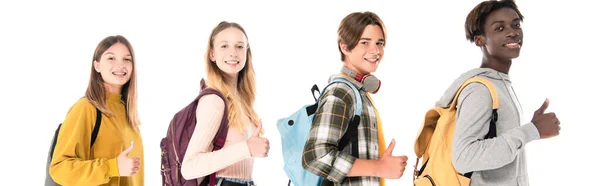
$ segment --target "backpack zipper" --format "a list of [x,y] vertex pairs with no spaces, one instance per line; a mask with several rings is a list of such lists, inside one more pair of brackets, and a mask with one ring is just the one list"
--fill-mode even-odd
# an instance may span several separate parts
[[[178,183],[180,183],[179,174],[180,162],[178,157],[178,153],[173,140],[171,140],[172,142],[172,146],[175,153],[176,159],[176,166],[177,166],[175,170],[176,172],[177,178],[176,176],[177,182]],[[171,125],[171,130],[172,136],[174,136],[173,127],[173,125]]]
[[425,175],[424,177],[428,179],[431,183],[433,186],[435,186],[436,185],[433,180],[429,175]]

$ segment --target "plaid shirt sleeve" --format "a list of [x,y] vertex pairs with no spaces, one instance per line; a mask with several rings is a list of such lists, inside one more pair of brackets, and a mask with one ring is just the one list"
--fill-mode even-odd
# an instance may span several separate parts
[[353,116],[354,110],[354,103],[353,92],[350,88],[342,84],[329,86],[328,90],[324,90],[324,94],[319,101],[319,105],[314,117],[307,141],[304,148],[303,157],[303,165],[304,169],[322,177],[325,177],[332,182],[339,183],[343,182],[347,174],[354,163],[355,159],[352,155],[347,153],[338,151],[338,143],[348,127],[349,123]]

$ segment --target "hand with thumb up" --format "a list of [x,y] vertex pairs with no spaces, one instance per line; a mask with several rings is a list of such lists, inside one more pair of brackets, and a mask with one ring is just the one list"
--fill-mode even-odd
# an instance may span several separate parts
[[260,121],[258,126],[255,132],[254,133],[246,142],[250,151],[252,157],[267,157],[270,147],[268,139],[259,136],[262,130],[262,121]]
[[129,147],[118,155],[117,160],[118,169],[120,177],[121,176],[132,176],[136,174],[138,172],[140,163],[139,160],[141,159],[138,157],[131,158],[130,159],[129,154],[133,149],[134,145],[132,140]]
[[543,139],[553,137],[558,135],[560,130],[560,122],[556,116],[555,113],[551,112],[549,113],[545,113],[545,111],[548,107],[549,105],[549,101],[550,100],[546,99],[542,106],[536,111],[535,110],[534,115],[531,122],[535,125],[538,130],[540,134],[540,138]]
[[379,163],[378,167],[378,177],[388,178],[389,179],[396,179],[400,178],[403,174],[405,170],[405,168],[407,164],[408,157],[403,155],[404,156],[393,156],[392,153],[394,149],[395,145],[395,141],[396,140],[392,139],[391,143],[382,156],[382,158],[377,162]]

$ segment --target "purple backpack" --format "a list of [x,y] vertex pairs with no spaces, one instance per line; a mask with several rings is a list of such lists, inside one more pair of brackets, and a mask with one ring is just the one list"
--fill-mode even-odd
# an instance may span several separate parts
[[[180,111],[176,113],[170,123],[166,137],[162,139],[160,144],[161,152],[161,164],[162,186],[198,186],[197,179],[185,180],[181,174],[181,165],[190,140],[195,129],[197,120],[196,115],[196,109],[200,98],[205,95],[211,94],[215,94],[222,98],[226,106],[227,104],[225,97],[218,91],[211,88],[207,88],[203,79],[202,78],[200,94],[193,101]],[[220,127],[213,141],[213,151],[221,149],[225,142],[228,130],[228,112],[227,107],[225,107],[223,117],[221,121]],[[210,186],[216,185],[216,173],[212,173],[209,177]]]

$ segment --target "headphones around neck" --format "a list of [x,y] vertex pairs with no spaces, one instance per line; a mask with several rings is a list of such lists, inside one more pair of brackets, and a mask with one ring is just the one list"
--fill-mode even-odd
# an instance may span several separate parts
[[343,68],[342,66],[342,73],[343,73],[353,78],[357,81],[363,84],[363,89],[367,92],[373,93],[373,94],[377,93],[380,88],[381,84],[381,82],[378,78],[373,75],[369,74],[361,74],[354,71],[344,66]]

